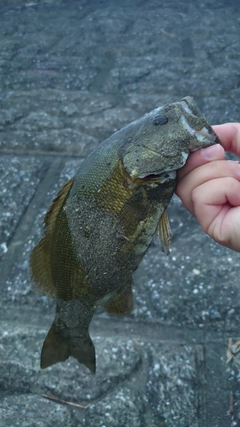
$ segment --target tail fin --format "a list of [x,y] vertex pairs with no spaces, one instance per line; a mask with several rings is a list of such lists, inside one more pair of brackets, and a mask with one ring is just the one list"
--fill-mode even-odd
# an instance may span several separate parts
[[71,356],[75,358],[81,363],[85,365],[92,373],[96,373],[95,347],[87,331],[86,336],[75,337],[77,336],[71,337],[71,330],[65,331],[57,327],[56,323],[54,321],[46,337],[42,348],[41,357],[41,368],[43,369],[48,367],[59,362],[62,362],[66,360]]

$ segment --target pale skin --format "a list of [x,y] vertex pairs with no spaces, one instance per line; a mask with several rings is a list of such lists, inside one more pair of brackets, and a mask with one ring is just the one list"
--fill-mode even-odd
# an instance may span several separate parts
[[221,145],[217,144],[207,148],[198,150],[190,155],[185,166],[178,171],[178,183],[176,192],[189,212],[195,216],[205,232],[218,243],[231,249],[240,252],[240,165],[238,161],[233,161],[225,160],[225,152],[230,152],[240,156],[240,123],[228,123],[212,127],[220,139]]

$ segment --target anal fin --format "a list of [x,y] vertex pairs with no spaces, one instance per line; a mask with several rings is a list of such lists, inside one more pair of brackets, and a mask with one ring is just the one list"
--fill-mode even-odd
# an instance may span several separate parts
[[129,283],[118,291],[117,291],[108,299],[106,303],[104,303],[103,307],[109,314],[113,314],[122,315],[130,314],[133,308],[133,303],[132,284],[130,281]]

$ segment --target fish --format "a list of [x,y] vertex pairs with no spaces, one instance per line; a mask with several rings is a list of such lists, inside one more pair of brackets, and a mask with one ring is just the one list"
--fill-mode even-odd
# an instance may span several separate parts
[[159,236],[165,253],[169,252],[170,230],[166,209],[173,195],[177,181],[177,170],[183,166],[192,151],[218,143],[219,139],[198,108],[193,98],[188,96],[177,102],[167,104],[157,108],[119,130],[96,147],[80,166],[75,176],[67,182],[54,199],[45,217],[44,224],[44,236],[34,248],[30,257],[30,274],[35,288],[39,293],[56,298],[56,315],[42,346],[40,366],[44,369],[59,362],[63,362],[71,356],[87,367],[93,374],[96,370],[96,357],[94,344],[89,334],[89,326],[96,308],[100,306],[109,314],[124,315],[130,314],[133,308],[132,276],[150,245],[155,234]]

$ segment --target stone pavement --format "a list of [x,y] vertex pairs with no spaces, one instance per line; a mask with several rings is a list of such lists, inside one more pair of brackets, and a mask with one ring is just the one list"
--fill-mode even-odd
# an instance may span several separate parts
[[[99,310],[92,321],[91,330],[97,353],[97,374],[93,376],[73,359],[42,371],[39,367],[39,358],[42,342],[53,319],[55,302],[47,297],[36,295],[32,290],[28,275],[28,260],[31,249],[41,236],[44,213],[59,188],[72,177],[86,155],[100,142],[122,126],[163,103],[175,101],[191,94],[211,124],[240,120],[240,2],[232,0],[202,0],[196,3],[189,0],[124,0],[120,2],[111,0],[0,0],[0,172],[0,290],[0,427],[7,427],[157,427],[225,427],[240,426],[240,355],[236,354],[226,365],[226,352],[229,338],[238,341],[240,317],[240,255],[210,241],[175,196],[169,208],[172,231],[172,251],[167,258],[156,245],[151,247],[135,274],[134,300],[135,306],[132,315],[121,318],[110,316]],[[86,408],[45,399],[42,395],[50,395]]]

